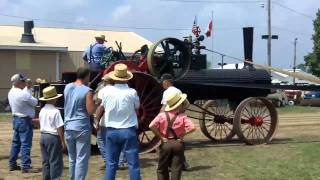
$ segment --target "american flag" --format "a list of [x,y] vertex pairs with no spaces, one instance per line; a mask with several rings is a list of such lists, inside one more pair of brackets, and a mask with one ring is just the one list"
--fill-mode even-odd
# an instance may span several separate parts
[[197,27],[197,21],[196,17],[195,17],[192,29],[192,33],[197,37],[199,37],[201,31],[199,27],[198,25]]

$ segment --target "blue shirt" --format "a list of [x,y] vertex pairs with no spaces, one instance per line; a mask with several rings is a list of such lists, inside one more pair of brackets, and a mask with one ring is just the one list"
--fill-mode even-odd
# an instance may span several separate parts
[[87,61],[89,65],[90,69],[90,70],[95,71],[99,71],[101,70],[101,66],[100,65],[104,54],[106,50],[106,46],[104,44],[94,43],[95,44],[91,44],[85,51],[83,56]]
[[136,112],[135,110],[139,108],[140,102],[136,90],[129,88],[127,84],[116,84],[113,86],[108,86],[104,87],[101,91],[102,97],[102,105],[104,106],[105,112],[103,121],[104,121],[103,125],[107,127],[118,128],[123,128],[138,127],[138,122]]
[[90,130],[91,128],[89,115],[86,109],[86,94],[92,90],[88,87],[84,85],[77,85],[73,83],[68,83],[70,84],[67,84],[64,90],[64,110],[65,126],[65,130],[75,130],[77,131]]

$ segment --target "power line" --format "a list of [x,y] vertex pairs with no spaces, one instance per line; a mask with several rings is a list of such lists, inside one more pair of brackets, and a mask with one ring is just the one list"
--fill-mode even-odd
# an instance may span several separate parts
[[[3,16],[12,18],[25,19],[37,21],[43,21],[69,25],[71,24],[75,25],[88,26],[100,27],[104,28],[117,29],[130,29],[149,30],[169,31],[191,31],[192,27],[188,28],[170,27],[171,28],[165,27],[147,27],[127,26],[113,26],[100,24],[80,23],[74,23],[74,21],[63,21],[51,19],[34,18],[30,17],[19,16],[6,14],[0,13],[0,16]],[[221,28],[215,28],[216,31],[228,31],[239,30],[243,27],[225,27]]]
[[159,0],[162,1],[167,1],[176,2],[193,3],[212,3],[227,4],[244,3],[250,3],[265,2],[265,0],[240,0],[234,1],[218,0]]
[[312,20],[315,18],[310,15],[308,15],[304,13],[303,13],[291,8],[277,2],[273,1],[273,5],[274,4],[278,6],[288,10],[295,13],[310,19]]
[[293,31],[288,29],[275,26],[272,26],[272,28],[282,31],[289,32],[294,34],[298,34],[308,36],[312,36],[312,34],[305,33],[296,31]]
[[[172,28],[152,27],[146,27],[126,26],[111,26],[99,24],[81,23],[74,23],[74,21],[62,21],[51,19],[34,18],[30,17],[19,16],[6,14],[0,13],[0,16],[10,17],[11,18],[26,19],[30,20],[31,19],[35,21],[41,21],[52,22],[61,24],[65,24],[69,25],[71,24],[75,25],[90,26],[106,28],[115,29],[130,29],[149,30],[168,31],[191,31],[192,28],[182,28],[176,27]],[[312,36],[312,34],[309,34],[301,32],[294,31],[287,29],[275,26],[272,26],[272,27],[281,31],[284,31],[296,34],[299,34],[308,36]],[[218,31],[231,31],[240,30],[243,28],[241,27],[224,27],[220,28],[216,28],[213,30]],[[261,27],[254,27],[257,28],[263,28]]]

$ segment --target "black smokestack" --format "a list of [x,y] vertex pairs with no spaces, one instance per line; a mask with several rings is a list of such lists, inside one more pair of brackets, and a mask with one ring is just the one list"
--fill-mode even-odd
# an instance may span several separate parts
[[22,35],[20,42],[25,43],[35,43],[34,37],[32,33],[32,29],[34,28],[34,24],[33,21],[24,21],[24,33]]
[[[252,27],[244,27],[243,30],[243,34],[244,50],[244,54],[245,60],[253,62],[252,60],[253,52],[253,36],[254,28]],[[244,63],[244,68],[251,69],[253,68],[253,65],[248,63]]]

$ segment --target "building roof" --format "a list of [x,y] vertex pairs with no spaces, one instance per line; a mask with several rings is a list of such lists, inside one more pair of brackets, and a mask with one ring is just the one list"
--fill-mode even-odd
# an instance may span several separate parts
[[33,28],[34,39],[35,37],[36,44],[30,43],[21,43],[20,41],[24,28],[17,26],[0,26],[0,49],[21,48],[38,48],[43,47],[68,48],[68,51],[84,51],[90,44],[95,42],[94,37],[98,35],[105,35],[107,41],[108,41],[106,45],[117,49],[115,41],[122,42],[122,51],[125,53],[132,53],[139,49],[142,45],[147,44],[149,47],[152,43],[144,38],[133,32],[117,31],[90,30],[82,29],[51,28],[37,27]]
[[21,43],[20,40],[21,36],[20,38],[18,37],[0,36],[0,50],[3,49],[11,49],[18,50],[16,49],[23,50],[38,50],[57,51],[66,51],[69,49],[66,47],[64,47],[45,42],[44,41],[35,43]]

